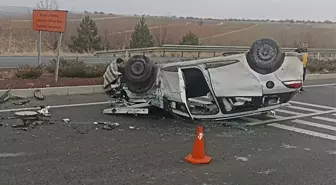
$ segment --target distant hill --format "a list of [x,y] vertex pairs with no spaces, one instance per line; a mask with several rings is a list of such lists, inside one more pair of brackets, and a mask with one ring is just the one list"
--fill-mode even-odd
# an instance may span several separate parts
[[[0,4],[0,20],[24,20],[31,19],[32,13],[35,8],[36,7],[32,7],[14,6],[1,6]],[[70,11],[68,13],[68,19],[81,19],[85,15],[84,12],[80,12]],[[98,12],[97,14],[89,14],[93,17],[105,17],[110,16],[108,17],[115,16],[114,14],[102,14]]]
[[26,17],[26,16],[30,15],[34,8],[30,7],[12,6],[0,6],[0,19],[10,19],[22,17]]

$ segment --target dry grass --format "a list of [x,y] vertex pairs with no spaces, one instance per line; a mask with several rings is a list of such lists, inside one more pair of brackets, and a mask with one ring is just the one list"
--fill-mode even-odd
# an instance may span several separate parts
[[[186,32],[190,30],[196,34],[201,39],[202,44],[211,45],[240,45],[245,46],[249,45],[258,38],[263,37],[272,37],[278,40],[283,47],[293,47],[301,41],[310,43],[310,47],[323,48],[336,48],[336,28],[328,27],[318,25],[279,23],[261,23],[257,25],[254,23],[219,21],[204,21],[201,26],[197,20],[190,20],[147,17],[147,23],[151,30],[155,39],[159,37],[158,33],[166,28],[165,44],[177,44]],[[32,30],[32,25],[31,21],[8,21],[0,20],[0,51],[2,55],[36,55],[36,42],[38,34]],[[122,17],[114,18],[112,17],[105,20],[96,20],[100,35],[110,41],[112,49],[120,49],[123,45],[127,45],[131,37],[132,31],[134,27],[140,18],[138,17]],[[76,35],[76,28],[79,23],[78,21],[72,21],[67,24],[67,30],[64,36],[64,45],[62,49],[64,53],[69,53],[66,45],[70,43],[70,36]],[[43,55],[54,55],[51,51],[42,44],[42,49]],[[69,19],[80,19],[84,15],[71,15]],[[104,15],[95,15],[95,17],[104,17]],[[44,33],[43,38],[47,35]]]

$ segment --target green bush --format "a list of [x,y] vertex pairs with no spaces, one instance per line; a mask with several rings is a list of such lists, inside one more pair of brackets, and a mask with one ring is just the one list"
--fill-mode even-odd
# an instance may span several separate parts
[[[109,64],[101,64],[87,65],[82,61],[78,60],[78,58],[74,60],[70,60],[60,59],[59,75],[60,77],[81,78],[91,78],[102,77],[106,69]],[[55,59],[51,61],[50,61],[49,65],[46,68],[47,71],[53,73],[55,72],[56,61]]]
[[24,65],[26,66],[21,66],[15,71],[15,75],[17,78],[28,79],[35,79],[40,77],[43,73],[43,66],[34,66]]
[[322,60],[310,59],[308,62],[307,68],[310,73],[329,73],[336,72],[336,60]]
[[[45,66],[45,70],[50,73],[54,73],[55,71],[56,64],[57,60],[55,59],[54,59],[50,61],[48,65]],[[60,58],[60,68],[64,67],[69,61],[65,60],[64,58]],[[79,60],[77,59],[79,58],[75,59],[75,60]]]

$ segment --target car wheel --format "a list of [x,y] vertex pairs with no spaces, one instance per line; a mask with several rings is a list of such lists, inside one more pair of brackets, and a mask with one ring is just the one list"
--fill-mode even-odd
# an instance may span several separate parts
[[135,55],[129,59],[125,65],[124,69],[124,73],[125,79],[129,82],[134,83],[132,84],[138,83],[142,83],[148,81],[152,73],[153,67],[154,66],[152,62],[147,56],[139,55]]
[[247,57],[247,61],[250,67],[255,71],[261,74],[268,74],[273,72],[277,70],[282,65],[284,57],[284,53],[281,50],[281,48],[277,41],[274,40],[270,38],[263,38],[256,40],[251,46],[246,56]]
[[128,89],[132,92],[138,94],[142,94],[148,92],[154,85],[156,81],[157,71],[157,67],[153,67],[152,72],[150,76],[147,81],[141,83],[137,83],[129,82],[131,81],[126,82]]
[[130,91],[134,93],[141,94],[146,92],[152,88],[156,80],[157,68],[147,56],[139,55],[135,55],[128,60],[126,64],[125,64],[123,77],[127,86]]

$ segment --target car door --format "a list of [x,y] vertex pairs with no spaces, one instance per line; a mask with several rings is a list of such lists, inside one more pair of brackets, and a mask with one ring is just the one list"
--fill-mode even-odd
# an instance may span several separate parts
[[193,118],[193,117],[190,111],[188,103],[187,104],[186,89],[185,82],[183,73],[181,69],[182,68],[178,68],[179,85],[179,91],[181,98],[182,101],[185,105],[189,115],[192,120]]
[[206,67],[209,75],[212,87],[214,91],[216,97],[249,97],[262,96],[262,86],[260,82],[253,74],[244,64],[242,61],[236,60],[232,60],[232,62],[228,61],[223,61],[223,64],[218,63],[214,65],[212,64]]

